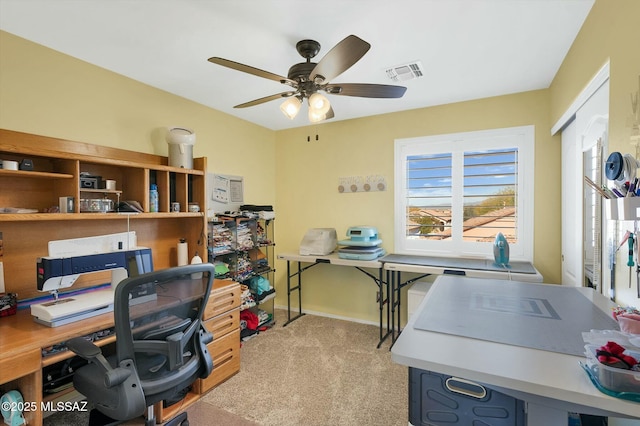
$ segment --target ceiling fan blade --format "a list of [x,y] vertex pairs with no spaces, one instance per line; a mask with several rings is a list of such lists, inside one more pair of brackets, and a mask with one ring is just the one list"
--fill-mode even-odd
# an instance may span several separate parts
[[292,86],[296,88],[298,83],[285,77],[266,71],[250,66],[226,59],[217,57],[212,57],[207,60],[210,62],[236,70],[267,79],[275,81]]
[[296,94],[296,92],[291,91],[289,92],[284,92],[277,94],[272,95],[257,99],[244,103],[234,106],[234,108],[244,108],[254,106],[271,101],[292,96]]
[[335,117],[334,111],[332,107],[331,106],[328,112],[327,112],[325,116],[325,120],[327,120]]
[[406,91],[406,87],[401,86],[389,85],[358,83],[347,83],[343,84],[334,84],[325,86],[324,89],[327,93],[335,95],[374,98],[399,98],[403,96]]
[[315,81],[317,77],[326,82],[330,81],[348,69],[364,56],[371,46],[370,44],[354,35],[349,35],[332,48],[318,63],[314,68],[310,74],[310,80]]

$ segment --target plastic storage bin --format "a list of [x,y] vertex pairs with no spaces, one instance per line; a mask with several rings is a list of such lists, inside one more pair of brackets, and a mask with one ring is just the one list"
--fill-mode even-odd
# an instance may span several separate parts
[[[598,347],[594,345],[585,345],[589,365],[593,366],[597,373],[598,381],[602,387],[615,392],[627,392],[640,393],[640,372],[611,367],[605,365],[599,362],[596,354]],[[640,353],[635,351],[627,350],[626,353],[640,361]]]
[[524,402],[481,385],[467,380],[410,367],[409,372],[409,423],[414,426],[488,425],[497,426],[523,426],[525,422]]

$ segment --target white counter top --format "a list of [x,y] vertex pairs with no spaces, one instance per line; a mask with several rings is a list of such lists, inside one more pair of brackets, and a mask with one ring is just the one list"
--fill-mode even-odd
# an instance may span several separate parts
[[[464,277],[442,276],[435,281],[432,291],[428,293],[392,348],[392,358],[395,362],[408,366],[476,381],[502,392],[527,401],[532,406],[543,410],[574,411],[589,414],[623,417],[628,416],[640,418],[640,404],[611,397],[599,392],[591,382],[579,364],[583,357],[465,337],[414,328],[414,324],[420,313],[431,305],[439,303],[433,296],[433,289],[441,285],[449,285],[457,280],[470,280]],[[592,303],[605,312],[610,313],[611,301],[589,288],[575,288],[576,292],[584,294]],[[485,280],[472,278],[479,286]]]

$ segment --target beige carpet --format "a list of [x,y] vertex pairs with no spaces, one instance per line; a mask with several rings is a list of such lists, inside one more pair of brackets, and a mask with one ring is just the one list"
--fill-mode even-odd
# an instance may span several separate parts
[[205,410],[208,404],[264,426],[335,425],[364,425],[381,426],[406,425],[408,420],[407,397],[407,368],[392,362],[387,340],[380,349],[376,349],[379,335],[378,327],[322,317],[306,315],[283,328],[287,312],[276,309],[276,327],[243,343],[241,371],[212,391],[196,404],[199,410]]
[[[380,349],[376,349],[379,337],[378,327],[322,317],[306,315],[285,327],[286,311],[276,310],[276,326],[244,343],[241,352],[241,371],[206,395],[187,410],[191,425],[252,426],[351,426],[356,425],[379,426],[406,426],[408,422],[407,393],[407,368],[391,362],[389,338]],[[88,413],[72,412],[61,412],[44,420],[44,426],[73,426],[88,423]],[[131,426],[143,425],[145,421],[141,418],[125,423]]]

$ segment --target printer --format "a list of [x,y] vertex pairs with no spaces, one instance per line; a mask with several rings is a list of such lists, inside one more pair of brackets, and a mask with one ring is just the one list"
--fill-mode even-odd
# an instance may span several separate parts
[[299,251],[299,255],[327,255],[333,252],[337,246],[337,234],[335,228],[312,228],[307,231],[300,244]]

